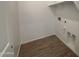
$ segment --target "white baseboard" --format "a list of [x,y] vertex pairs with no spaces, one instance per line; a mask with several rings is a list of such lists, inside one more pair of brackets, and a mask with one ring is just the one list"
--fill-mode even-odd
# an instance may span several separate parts
[[62,37],[61,39],[60,37],[56,35],[65,45],[69,48],[78,56],[79,56],[79,53],[77,52],[73,49],[63,40],[62,41]]
[[[14,56],[14,52],[6,52],[8,49],[10,45],[9,41],[3,50],[0,55],[0,57],[13,57]],[[18,57],[21,45],[20,43],[17,54],[16,58],[17,57]],[[7,54],[6,55],[6,53],[7,53]]]
[[5,53],[6,51],[9,46],[9,41],[1,53],[0,56],[1,58]]
[[43,38],[54,35],[56,34],[47,34],[49,35],[42,36],[38,38],[32,39],[28,41],[23,42],[20,44],[25,44],[29,42],[31,42],[35,40],[39,40],[39,39]]
[[0,57],[10,57],[14,56],[14,53],[12,52],[7,52],[8,49],[10,45],[9,41],[3,50],[0,55]]
[[20,51],[21,43],[20,44],[18,50],[16,58],[17,57],[18,57]]

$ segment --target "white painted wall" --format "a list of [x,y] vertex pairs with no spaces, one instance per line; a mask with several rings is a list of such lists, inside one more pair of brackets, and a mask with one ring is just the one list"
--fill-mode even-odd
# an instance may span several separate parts
[[[59,4],[53,7],[52,5],[51,9],[54,11],[55,15],[56,16],[58,16],[55,18],[60,17],[61,17],[62,20],[60,21],[56,20],[56,29],[55,27],[56,31],[56,35],[67,45],[75,52],[79,55],[79,26],[78,28],[79,24],[79,11],[76,7],[74,3],[73,5],[73,2],[65,2],[61,4]],[[70,35],[74,34],[76,35],[76,39],[73,40],[71,37],[71,36],[69,37],[67,37],[67,32],[70,32],[72,34]],[[64,22],[66,18],[67,23],[65,25]]]
[[[1,27],[0,32],[3,32],[1,33],[0,34],[0,43],[1,42],[0,45],[0,50],[2,54],[1,56],[15,56],[17,55],[20,44],[20,40],[21,38],[21,42],[24,43],[29,42],[27,41],[32,41],[34,39],[40,39],[38,38],[43,37],[55,34],[54,29],[55,29],[54,26],[55,26],[54,17],[51,12],[47,5],[48,5],[48,2],[18,2],[18,4],[17,6],[17,2],[0,2],[0,13],[1,11],[0,16],[0,25],[1,23],[0,27],[0,29]],[[18,19],[18,17],[20,19],[20,23]],[[11,45],[13,45],[13,48],[11,48]],[[9,54],[4,54],[6,53],[11,53]],[[20,32],[19,34],[19,30],[20,28]],[[1,41],[1,40],[5,40],[3,41]],[[19,36],[20,33],[20,38]],[[2,34],[3,33],[3,36]]]
[[6,2],[0,2],[0,55],[8,42],[7,35],[7,24],[6,26],[7,22],[5,21],[7,21],[6,17],[7,19],[6,15],[7,17],[6,11],[7,13],[7,8],[6,4],[7,6]]
[[[17,55],[20,44],[19,33],[19,24],[18,15],[18,11],[16,2],[0,2],[0,52],[2,53],[1,56],[7,56],[5,57],[11,56],[16,56]],[[11,45],[13,45],[13,48],[11,48]],[[6,54],[7,53],[9,54]],[[13,55],[13,54],[14,54],[15,55]]]
[[36,2],[38,1],[33,2],[35,1],[31,1],[29,2],[18,2],[19,10],[19,17],[20,23],[19,21],[20,29],[20,35],[21,43],[25,43],[33,40],[41,38],[47,36],[56,34],[55,33],[55,20],[53,15],[49,7],[48,8],[48,3],[50,2],[44,2],[40,1]]
[[17,55],[20,44],[19,31],[19,21],[18,17],[19,19],[18,12],[17,2],[9,2],[8,16],[8,33],[9,37],[10,45],[13,45],[14,49],[13,47],[14,56],[16,56]]

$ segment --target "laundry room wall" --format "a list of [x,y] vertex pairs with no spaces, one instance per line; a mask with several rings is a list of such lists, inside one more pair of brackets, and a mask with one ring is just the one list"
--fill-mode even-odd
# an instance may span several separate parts
[[48,3],[50,2],[47,1],[30,1],[26,2],[18,2],[19,10],[19,18],[20,22],[19,20],[20,29],[20,33],[21,43],[23,44],[28,42],[31,41],[41,38],[52,35],[56,34],[55,33],[55,21],[54,16],[51,11],[49,7],[48,8]]
[[[79,54],[79,49],[78,51],[79,47],[78,45],[79,41],[78,38],[79,40],[79,26],[78,28],[79,24],[79,11],[74,3],[70,1],[71,2],[66,2],[65,0],[65,2],[58,4],[54,6],[52,6],[50,7],[52,11],[56,17],[56,26],[55,31],[56,29],[56,34],[61,40],[62,41],[68,46],[70,47],[68,48],[71,48],[78,56]],[[58,20],[58,17],[61,17],[61,21]],[[66,24],[65,22],[66,20]]]
[[0,2],[0,55],[1,57],[2,53],[8,42],[7,33],[7,27],[6,23],[7,25],[7,19],[6,21],[7,16],[6,18],[7,14],[6,15],[7,11],[7,3],[5,2]]
[[13,1],[15,2],[11,1],[13,2],[8,2],[9,6],[7,13],[8,17],[7,23],[8,25],[8,37],[10,45],[10,50],[13,50],[14,56],[17,56],[19,52],[20,46],[20,40],[19,36],[20,38],[19,33],[19,22],[18,9],[17,2]]
[[0,13],[1,11],[0,16],[0,25],[1,23],[0,28],[0,33],[1,31],[0,36],[0,56],[7,57],[17,56],[19,51],[20,42],[19,33],[19,19],[18,21],[19,16],[18,18],[18,13],[17,2],[15,2],[11,1],[13,2],[8,1],[10,2],[6,1],[7,2],[4,1],[2,2],[0,2]]

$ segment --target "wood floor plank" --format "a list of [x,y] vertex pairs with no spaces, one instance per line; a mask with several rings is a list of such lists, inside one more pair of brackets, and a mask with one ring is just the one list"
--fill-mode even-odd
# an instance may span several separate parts
[[54,35],[52,36],[47,37],[37,40],[36,40],[32,42],[27,43],[22,45],[21,46],[19,54],[19,57],[77,57],[77,55],[71,50],[62,42],[59,40],[61,39],[59,39]]

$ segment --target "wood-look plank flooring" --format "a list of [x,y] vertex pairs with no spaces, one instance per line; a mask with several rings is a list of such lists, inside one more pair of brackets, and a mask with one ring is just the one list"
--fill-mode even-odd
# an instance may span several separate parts
[[21,45],[20,52],[19,53],[19,57],[76,57],[77,55],[71,50],[62,42],[59,40],[61,39],[59,39],[54,35],[55,36],[51,36],[37,40],[36,40],[32,42]]

